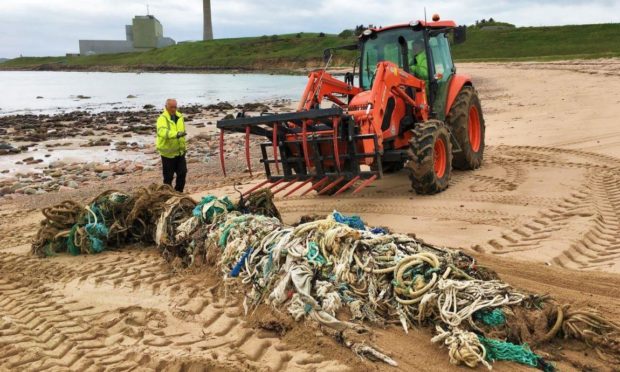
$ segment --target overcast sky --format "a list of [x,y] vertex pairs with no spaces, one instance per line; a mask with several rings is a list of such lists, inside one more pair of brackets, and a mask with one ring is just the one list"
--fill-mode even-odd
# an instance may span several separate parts
[[[444,19],[453,19],[459,24],[472,24],[475,20],[489,17],[521,26],[553,25],[620,22],[620,0],[446,0],[442,1],[388,0],[306,0],[302,1],[224,0],[212,0],[214,36],[218,38],[300,32],[320,32],[335,33],[358,24],[388,25],[422,18],[425,5],[429,16],[437,11]],[[147,1],[151,12],[162,22],[165,36],[171,37],[178,41],[202,39],[202,0],[196,0],[8,0],[0,0],[0,57],[63,55],[68,52],[78,52],[78,39],[125,39],[124,24],[130,24],[132,16],[145,14]]]

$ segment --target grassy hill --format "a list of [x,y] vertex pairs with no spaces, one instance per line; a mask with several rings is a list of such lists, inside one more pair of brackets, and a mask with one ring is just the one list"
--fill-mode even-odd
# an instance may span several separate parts
[[[345,38],[334,35],[326,35],[322,37],[315,33],[305,33],[256,37],[223,39],[204,42],[191,42],[146,52],[74,57],[26,57],[14,59],[3,63],[0,69],[46,69],[123,70],[132,69],[175,70],[191,69],[202,70],[234,69],[247,70],[290,70],[321,65],[322,52],[325,48],[354,43],[357,39],[350,37]],[[467,42],[453,47],[454,58],[458,61],[556,60],[563,59],[612,57],[620,56],[620,24],[598,24],[549,27],[528,27],[500,30],[486,30],[469,27]],[[334,65],[351,65],[356,52],[338,50]]]

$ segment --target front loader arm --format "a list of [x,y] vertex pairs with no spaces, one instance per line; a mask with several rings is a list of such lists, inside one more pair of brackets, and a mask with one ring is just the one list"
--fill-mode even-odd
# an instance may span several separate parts
[[[351,112],[359,124],[362,134],[373,134],[377,136],[379,140],[378,142],[381,150],[383,149],[383,138],[382,123],[387,111],[388,102],[390,98],[401,99],[407,105],[413,108],[416,121],[424,121],[428,119],[429,109],[427,102],[425,91],[425,82],[406,72],[393,63],[388,61],[378,63],[373,84],[369,95],[364,107],[357,107],[357,112]],[[365,141],[363,146],[365,151],[371,151],[373,144],[369,141]],[[409,88],[413,93],[413,97],[410,97],[407,91]]]
[[300,100],[297,111],[305,111],[317,108],[325,98],[344,108],[348,105],[333,95],[335,94],[341,94],[351,96],[358,94],[361,90],[360,88],[348,85],[348,84],[335,78],[324,70],[317,70],[310,73],[308,82]]
[[[382,132],[381,125],[389,98],[394,96],[400,98],[408,105],[413,107],[416,116],[418,120],[424,121],[428,119],[429,108],[425,92],[425,82],[408,73],[393,63],[388,61],[378,63],[376,75],[371,91],[371,99],[372,107],[371,112],[373,130],[380,136]],[[412,88],[414,96],[410,98],[405,89]]]

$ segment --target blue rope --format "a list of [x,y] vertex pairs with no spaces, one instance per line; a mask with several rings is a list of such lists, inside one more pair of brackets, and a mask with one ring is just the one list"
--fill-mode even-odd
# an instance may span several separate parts
[[315,242],[309,242],[308,246],[309,246],[308,252],[306,255],[307,260],[311,263],[321,266],[327,263],[327,260],[320,254],[318,246]]
[[247,259],[251,253],[252,253],[253,249],[252,247],[248,247],[246,251],[235,265],[231,271],[230,273],[230,277],[238,277]]
[[336,211],[334,211],[332,215],[333,215],[334,220],[339,223],[345,224],[350,227],[356,229],[360,230],[364,230],[366,229],[364,223],[360,217],[355,215],[350,216],[346,216]]
[[370,232],[374,234],[383,235],[388,234],[389,231],[387,229],[380,227],[374,227],[370,229]]

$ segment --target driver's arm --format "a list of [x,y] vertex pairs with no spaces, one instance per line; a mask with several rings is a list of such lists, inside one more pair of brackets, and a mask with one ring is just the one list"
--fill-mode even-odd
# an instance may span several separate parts
[[425,52],[420,52],[414,57],[413,62],[413,66],[409,69],[415,76],[421,79],[428,81],[428,67],[427,60]]

